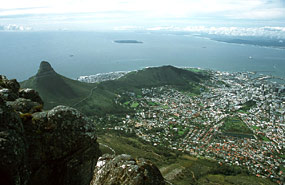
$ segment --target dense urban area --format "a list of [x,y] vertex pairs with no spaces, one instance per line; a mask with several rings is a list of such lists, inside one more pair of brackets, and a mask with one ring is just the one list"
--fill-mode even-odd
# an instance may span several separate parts
[[[129,133],[133,133],[156,146],[160,145],[196,156],[202,156],[208,158],[215,159],[221,165],[229,164],[240,166],[247,169],[252,173],[259,177],[268,178],[280,184],[284,183],[285,161],[285,140],[284,136],[285,126],[285,106],[284,85],[269,81],[270,76],[258,75],[253,72],[239,72],[233,73],[214,71],[206,71],[211,77],[209,81],[195,85],[195,92],[199,91],[199,93],[187,92],[183,92],[169,86],[146,88],[141,89],[141,93],[127,92],[119,95],[115,102],[136,111],[119,118],[113,115],[107,116],[107,118],[100,118],[104,129],[111,129],[124,131]],[[130,97],[126,102],[123,97]]]

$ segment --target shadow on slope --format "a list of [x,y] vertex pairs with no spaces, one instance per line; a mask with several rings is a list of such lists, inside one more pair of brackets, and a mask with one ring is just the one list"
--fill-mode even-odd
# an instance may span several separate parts
[[45,109],[50,109],[60,104],[72,106],[75,102],[79,101],[88,95],[94,84],[89,84],[80,82],[75,80],[69,79],[56,73],[48,62],[42,61],[40,67],[37,74],[25,81],[21,82],[21,88],[31,88],[37,90],[41,95],[45,104]]

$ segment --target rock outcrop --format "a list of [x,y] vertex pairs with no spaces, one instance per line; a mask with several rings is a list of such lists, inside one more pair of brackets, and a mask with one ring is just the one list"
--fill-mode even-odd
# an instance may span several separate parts
[[35,91],[35,90],[27,88],[23,89],[20,89],[19,94],[20,98],[23,98],[28,99],[34,102],[36,102],[43,105],[44,102],[43,101],[39,95],[38,92]]
[[0,165],[0,184],[15,184],[20,185],[31,184],[52,185],[50,184],[82,185],[86,185],[90,183],[97,160],[101,154],[96,138],[95,127],[87,118],[75,109],[64,106],[58,106],[49,111],[43,112],[41,109],[43,102],[37,92],[31,89],[21,89],[16,80],[7,80],[5,76],[0,76],[0,154],[1,158]]
[[135,159],[128,155],[124,154],[116,156],[107,154],[99,158],[96,168],[94,172],[94,176],[90,184],[91,185],[99,185],[97,184],[104,185],[164,185],[165,183],[164,179],[161,174],[158,168],[149,161],[142,159]]
[[[115,184],[134,185],[152,184],[159,185],[165,184],[164,180],[158,168],[149,161],[142,159],[134,159],[128,155],[121,155],[117,156],[105,155],[98,160],[101,153],[96,139],[95,125],[89,119],[73,108],[62,106],[58,106],[48,111],[42,111],[43,102],[38,93],[31,89],[21,89],[16,80],[7,80],[5,76],[0,76],[0,154],[1,158],[0,163],[0,184],[11,185],[58,185],[89,185],[92,179],[91,185]],[[44,62],[41,64],[44,71],[48,70],[50,66]]]
[[17,184],[18,185],[27,184],[30,175],[30,171],[28,167],[27,158],[27,148],[24,134],[25,135],[22,123],[19,114],[15,112],[12,108],[7,106],[4,100],[0,96],[0,157],[1,155],[0,164],[0,184],[7,185]]

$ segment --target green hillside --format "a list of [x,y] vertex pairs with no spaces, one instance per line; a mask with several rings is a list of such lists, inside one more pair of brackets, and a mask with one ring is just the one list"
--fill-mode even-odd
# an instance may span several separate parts
[[97,85],[89,99],[83,102],[76,107],[83,112],[88,115],[92,115],[92,111],[96,112],[97,114],[114,113],[130,112],[131,111],[116,104],[114,104],[114,100],[117,96],[117,95],[127,91],[135,93],[138,95],[141,93],[141,88],[157,87],[167,85],[169,85],[180,90],[187,91],[191,92],[192,90],[196,90],[199,83],[200,82],[207,79],[209,77],[204,75],[181,69],[171,66],[164,66],[160,67],[148,68],[142,70],[136,71],[131,72],[119,79],[115,80],[102,82]]
[[171,66],[164,66],[160,67],[147,68],[142,70],[129,73],[123,77],[115,81],[111,81],[100,83],[104,86],[115,91],[125,90],[129,91],[133,90],[134,91],[143,88],[160,86],[167,85],[171,85],[182,90],[191,90],[191,83],[197,83],[206,78],[206,76],[196,73],[182,69]]
[[56,73],[52,68],[48,62],[42,61],[38,73],[34,76],[25,81],[21,82],[21,88],[31,88],[37,90],[40,94],[44,101],[45,105],[44,104],[45,109],[49,109],[59,104],[70,105],[70,106],[84,98],[89,94],[91,90],[94,86],[94,84],[89,84],[80,82],[75,80],[69,79]]
[[141,88],[156,87],[166,85],[170,85],[180,90],[189,91],[195,90],[198,83],[207,78],[207,76],[201,74],[171,66],[167,66],[148,68],[138,71],[131,72],[117,80],[107,81],[96,84],[89,84],[69,79],[56,73],[52,68],[48,62],[42,62],[37,74],[29,79],[21,83],[21,87],[26,88],[33,88],[39,92],[45,103],[45,109],[49,109],[59,104],[73,106],[88,115],[100,115],[108,113],[119,113],[132,111],[114,103],[114,99],[120,94],[127,91],[139,94]]

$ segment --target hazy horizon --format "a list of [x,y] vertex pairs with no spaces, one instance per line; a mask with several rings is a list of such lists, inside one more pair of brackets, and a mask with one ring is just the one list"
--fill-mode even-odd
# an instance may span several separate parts
[[0,14],[0,24],[3,30],[85,30],[105,30],[128,29],[148,29],[154,27],[177,27],[181,28],[197,26],[216,27],[242,27],[246,28],[253,27],[284,27],[285,23],[285,0],[241,0],[237,1],[231,0],[223,0],[211,1],[203,0],[199,1],[189,0],[159,0],[153,1],[147,0],[143,1],[137,0],[108,0],[104,1],[80,0],[64,0],[58,1],[54,0],[44,1],[29,0],[25,1],[17,0],[9,0],[1,3]]

